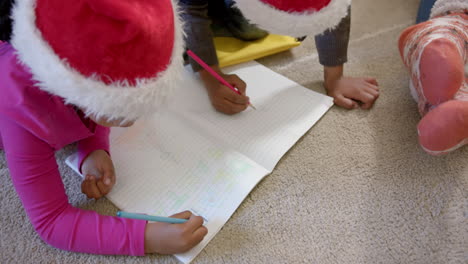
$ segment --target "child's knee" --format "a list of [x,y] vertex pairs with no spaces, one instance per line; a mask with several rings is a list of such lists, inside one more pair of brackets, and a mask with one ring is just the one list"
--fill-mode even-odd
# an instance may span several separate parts
[[455,43],[445,38],[441,38],[433,41],[426,46],[421,56],[420,65],[419,64],[421,84],[424,95],[430,104],[437,105],[448,100],[452,99],[463,83],[464,79],[464,61],[462,56]]

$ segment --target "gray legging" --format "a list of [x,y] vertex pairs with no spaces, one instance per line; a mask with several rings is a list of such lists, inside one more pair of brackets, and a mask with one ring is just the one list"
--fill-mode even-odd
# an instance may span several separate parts
[[436,0],[421,0],[417,16],[416,23],[420,23],[428,20],[430,15],[430,12]]

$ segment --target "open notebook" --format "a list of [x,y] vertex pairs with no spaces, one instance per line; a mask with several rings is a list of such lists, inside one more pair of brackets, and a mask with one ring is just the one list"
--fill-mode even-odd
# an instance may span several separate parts
[[[125,211],[167,216],[180,211],[189,210],[203,217],[209,233],[199,245],[187,252],[175,255],[181,262],[188,263],[196,257],[222,227],[257,183],[272,171],[280,159],[327,111],[333,104],[332,98],[309,90],[255,62],[225,68],[226,72],[235,73],[248,83],[248,95],[258,110],[249,109],[237,115],[229,116],[216,112],[212,107],[200,80],[188,69],[186,75],[187,85],[176,91],[177,96],[170,109],[147,119],[139,121],[129,128],[113,128],[110,137],[112,158],[117,172],[117,183],[107,198],[119,208]],[[76,170],[76,158],[72,156],[67,159],[67,164]]]

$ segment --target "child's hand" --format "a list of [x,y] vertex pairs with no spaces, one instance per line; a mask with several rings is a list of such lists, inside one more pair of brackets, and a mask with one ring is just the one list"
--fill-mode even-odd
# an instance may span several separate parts
[[81,169],[82,173],[85,177],[82,183],[81,188],[83,193],[87,195],[88,198],[93,198],[98,199],[109,193],[115,183],[115,173],[113,163],[107,152],[103,150],[96,150],[89,155],[85,160],[82,165]]
[[334,103],[344,108],[349,109],[358,108],[359,106],[363,109],[370,109],[379,96],[379,90],[377,81],[373,78],[362,78],[342,77],[336,81],[326,84],[327,94],[334,98]]
[[185,223],[181,224],[155,223],[148,223],[145,232],[145,252],[148,253],[171,254],[186,252],[201,242],[208,232],[207,228],[203,226],[203,218],[199,216],[194,215],[189,211],[184,211],[184,212],[176,214],[170,217],[185,219],[190,219]]
[[240,79],[237,75],[227,75],[222,73],[217,67],[213,67],[218,74],[235,87],[240,91],[241,95],[240,95],[233,91],[229,88],[223,85],[214,77],[210,74],[204,70],[200,70],[200,76],[203,81],[208,92],[209,97],[211,102],[213,106],[216,110],[225,114],[232,115],[244,111],[248,107],[249,99],[246,95],[246,85],[244,81]]
[[379,90],[377,81],[373,78],[358,78],[344,77],[343,72],[344,68],[343,65],[329,67],[325,65],[324,70],[324,78],[325,82],[324,84],[328,95],[334,97],[334,103],[344,108],[349,109],[358,108],[360,105],[362,109],[370,109],[379,95]]

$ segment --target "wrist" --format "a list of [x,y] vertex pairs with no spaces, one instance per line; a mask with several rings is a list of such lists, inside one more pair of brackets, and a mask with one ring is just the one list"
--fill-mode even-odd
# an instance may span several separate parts
[[[108,156],[108,152],[105,150],[101,149],[98,149],[94,150],[90,150],[87,152],[83,152],[85,151],[78,152],[78,169],[80,173],[83,173],[82,168],[85,162],[87,162],[91,157],[91,159],[98,155],[107,154]],[[105,153],[102,153],[103,152]]]
[[144,239],[144,247],[145,253],[156,253],[156,247],[157,247],[155,239],[155,225],[152,223],[146,223]]
[[[199,72],[201,78],[205,78],[209,77],[214,78],[211,73],[204,69],[201,69]],[[210,65],[209,67],[215,71],[217,73],[222,76],[224,74],[221,70],[219,66],[220,65]]]
[[[220,83],[217,78],[216,78],[210,73],[204,69],[203,69],[199,71],[200,78],[203,82],[205,87],[208,91],[209,92],[213,91],[219,88],[220,87]],[[214,65],[210,66],[214,71],[222,77],[224,76],[224,74],[221,70],[218,65]]]
[[[221,70],[221,69],[218,64],[214,64],[209,66],[212,70],[221,75],[222,74],[224,73]],[[208,71],[203,68],[197,72],[199,72],[201,76],[213,76]]]
[[330,67],[326,66],[324,68],[324,85],[327,90],[334,86],[336,82],[342,78],[343,76],[343,65],[338,65],[340,66],[334,66]]

